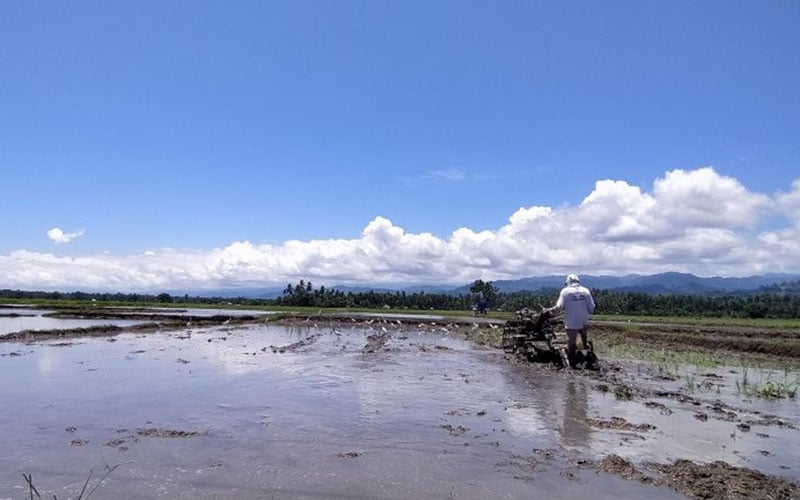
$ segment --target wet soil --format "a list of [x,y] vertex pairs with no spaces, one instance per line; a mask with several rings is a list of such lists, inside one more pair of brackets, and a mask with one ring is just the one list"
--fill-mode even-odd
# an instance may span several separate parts
[[[766,401],[739,394],[735,387],[742,371],[735,367],[693,368],[691,386],[683,374],[635,361],[602,359],[598,370],[571,371],[521,360],[489,346],[499,345],[498,322],[468,318],[393,318],[389,316],[289,316],[274,324],[259,317],[166,317],[136,327],[23,333],[0,337],[0,408],[0,422],[17,454],[0,460],[0,498],[19,498],[21,473],[49,474],[48,484],[63,482],[58,498],[72,496],[100,455],[107,464],[137,463],[117,468],[102,488],[110,495],[123,493],[151,498],[210,498],[233,495],[242,498],[409,498],[470,498],[539,496],[609,498],[799,498],[800,460],[793,451],[800,442],[800,413],[794,400]],[[704,339],[717,336],[739,347],[741,339],[790,345],[798,340],[780,331],[758,338],[749,329],[731,330],[648,328],[648,345],[707,347]],[[597,342],[640,342],[645,334],[605,326],[592,331]],[[793,348],[758,353],[791,360]],[[13,383],[38,379],[43,383],[24,390]],[[102,450],[124,454],[111,462]]]
[[699,464],[689,460],[681,459],[668,464],[659,464],[649,463],[637,468],[633,463],[617,455],[612,454],[593,465],[608,473],[618,475],[627,479],[648,484],[666,484],[675,490],[691,498],[706,499],[796,499],[800,493],[800,489],[797,484],[780,478],[772,477],[751,469],[736,467],[721,461],[705,464]]
[[145,437],[168,438],[182,438],[201,435],[201,431],[192,431],[168,429],[147,428],[145,429],[138,429],[136,433],[140,436]]

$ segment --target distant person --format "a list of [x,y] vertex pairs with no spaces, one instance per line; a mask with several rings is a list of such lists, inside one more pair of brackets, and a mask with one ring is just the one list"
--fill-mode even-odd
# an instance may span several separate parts
[[580,333],[583,350],[588,348],[588,321],[595,308],[595,303],[590,291],[580,284],[579,276],[570,273],[566,278],[564,287],[560,292],[557,302],[552,308],[546,310],[549,314],[553,314],[564,311],[564,321],[568,342],[568,359],[573,367],[577,348],[577,338]]

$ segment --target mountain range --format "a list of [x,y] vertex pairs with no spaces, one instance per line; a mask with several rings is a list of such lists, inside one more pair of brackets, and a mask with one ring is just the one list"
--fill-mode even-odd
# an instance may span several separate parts
[[[581,283],[592,289],[638,292],[654,294],[721,294],[758,292],[761,288],[788,282],[800,280],[800,274],[781,274],[775,273],[745,277],[699,277],[689,273],[667,272],[653,275],[644,275],[634,274],[622,276],[592,275],[581,275]],[[335,285],[326,288],[355,293],[372,291],[379,292],[390,292],[403,291],[407,293],[468,294],[471,283],[458,286],[450,285],[361,285],[357,286],[343,285]],[[565,276],[557,275],[536,277],[528,277],[515,280],[499,280],[491,282],[499,291],[508,293],[520,291],[530,291],[534,292],[562,288]],[[274,298],[281,295],[286,286],[276,287],[224,289],[191,293],[195,296],[269,298]]]
[[[581,276],[581,284],[593,289],[639,292],[654,294],[708,294],[754,292],[763,287],[800,279],[800,274],[772,274],[744,277],[700,277],[687,273],[667,272],[653,275],[632,274],[624,276],[586,275]],[[502,292],[527,291],[536,291],[563,287],[564,276],[546,276],[492,282]],[[469,285],[463,288],[468,291]]]

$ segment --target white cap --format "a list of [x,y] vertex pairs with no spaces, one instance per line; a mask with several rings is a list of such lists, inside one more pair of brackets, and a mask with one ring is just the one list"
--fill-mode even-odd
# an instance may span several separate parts
[[578,284],[580,283],[579,277],[575,274],[571,274],[567,276],[565,281],[565,285],[569,285]]

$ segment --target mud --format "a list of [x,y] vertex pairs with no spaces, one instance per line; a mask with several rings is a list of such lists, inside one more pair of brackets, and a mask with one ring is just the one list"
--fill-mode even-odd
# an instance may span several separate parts
[[791,499],[798,498],[800,491],[797,484],[778,478],[772,477],[751,469],[736,467],[721,461],[705,464],[700,464],[683,459],[667,464],[648,463],[638,468],[631,462],[617,455],[610,455],[594,465],[605,472],[648,484],[665,484],[690,498],[709,499]]
[[612,417],[606,420],[587,418],[586,421],[590,426],[602,429],[611,429],[631,431],[648,431],[656,428],[654,425],[645,423],[638,424],[630,423],[626,419],[619,417]]
[[139,429],[135,432],[140,436],[145,437],[168,438],[181,438],[197,436],[202,433],[198,431],[192,431],[168,429],[147,428],[145,429]]
[[[531,498],[798,498],[800,413],[794,399],[766,400],[736,390],[744,369],[736,366],[663,368],[639,361],[601,359],[600,370],[562,371],[548,365],[530,364],[473,341],[495,339],[496,325],[464,318],[289,317],[278,325],[259,317],[196,316],[160,320],[161,325],[139,325],[103,333],[77,330],[3,337],[0,347],[0,423],[10,454],[0,455],[0,499],[25,497],[27,474],[48,497],[74,498],[92,470],[109,472],[96,493],[101,497],[188,498]],[[752,369],[747,374],[750,380],[781,375]]]
[[734,467],[724,462],[719,461],[709,464],[699,464],[686,460],[680,460],[668,465],[655,465],[654,468],[665,475],[667,484],[684,494],[698,498],[723,498],[727,499],[748,498],[798,498],[800,491],[796,484],[791,484],[784,480],[767,476],[757,471],[749,469]]

